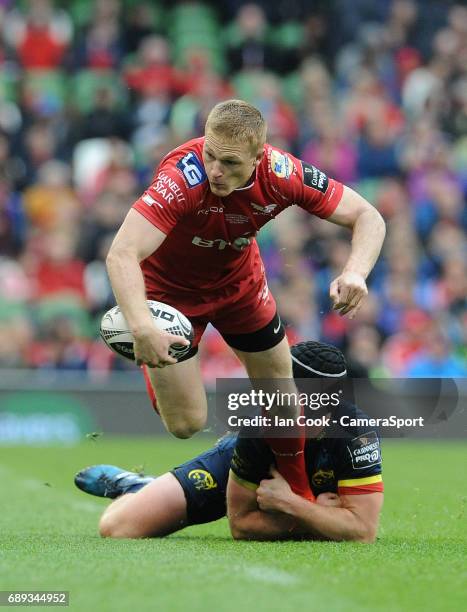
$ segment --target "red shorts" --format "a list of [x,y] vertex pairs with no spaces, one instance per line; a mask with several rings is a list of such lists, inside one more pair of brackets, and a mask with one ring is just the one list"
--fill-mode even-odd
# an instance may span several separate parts
[[200,290],[198,294],[183,292],[177,294],[154,290],[147,293],[148,299],[157,300],[175,307],[188,317],[194,327],[194,339],[191,347],[197,347],[208,323],[210,323],[218,330],[221,335],[246,334],[260,330],[272,320],[276,312],[276,303],[268,288],[264,272],[258,281],[253,275],[239,285],[231,286],[215,291],[206,291]]

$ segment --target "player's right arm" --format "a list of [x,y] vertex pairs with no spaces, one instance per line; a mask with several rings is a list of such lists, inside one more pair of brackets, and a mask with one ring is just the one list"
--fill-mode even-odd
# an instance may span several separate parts
[[257,503],[256,490],[261,480],[268,475],[270,466],[274,459],[273,455],[263,439],[245,438],[240,435],[237,440],[232,458],[226,495],[227,499],[227,514],[232,535],[235,539],[242,539],[271,540],[291,538],[294,522],[290,517],[269,514],[260,510]]
[[108,274],[117,301],[127,321],[134,338],[134,346],[135,360],[138,365],[146,364],[150,367],[156,367],[176,363],[177,360],[168,355],[169,346],[175,341],[184,344],[188,343],[185,339],[157,330],[153,322],[146,300],[146,295],[143,275],[139,263],[159,248],[167,236],[137,211],[133,209],[128,213],[111,246],[106,261]]
[[295,522],[292,518],[284,515],[266,513],[260,510],[257,503],[256,487],[247,483],[240,484],[231,470],[227,490],[227,514],[232,537],[236,539],[268,540],[287,539],[293,538]]

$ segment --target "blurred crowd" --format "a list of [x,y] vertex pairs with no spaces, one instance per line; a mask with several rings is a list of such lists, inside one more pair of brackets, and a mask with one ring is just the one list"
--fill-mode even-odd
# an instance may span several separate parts
[[[126,212],[151,180],[156,165],[171,148],[202,133],[207,111],[225,97],[241,97],[260,107],[269,124],[269,141],[320,167],[331,176],[355,188],[380,210],[387,222],[388,232],[383,254],[369,280],[370,293],[356,320],[343,319],[329,309],[328,288],[350,254],[348,232],[292,208],[262,230],[259,239],[271,286],[291,341],[318,338],[344,348],[355,376],[467,376],[466,244],[467,212],[467,7],[461,3],[437,0],[362,0],[194,3],[133,0],[0,0],[0,368],[79,369],[97,373],[134,367],[115,356],[96,338],[101,314],[115,303],[103,264],[107,249]],[[238,363],[213,329],[207,330],[201,349],[206,381],[240,372]]]

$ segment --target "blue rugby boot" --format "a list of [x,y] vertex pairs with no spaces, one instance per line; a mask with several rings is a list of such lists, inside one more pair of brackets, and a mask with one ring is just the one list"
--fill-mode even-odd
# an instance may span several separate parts
[[99,464],[84,469],[77,473],[74,480],[76,486],[83,491],[91,495],[113,499],[127,493],[135,493],[147,484],[154,480],[154,477],[142,476],[136,473],[124,470],[116,466],[103,464]]

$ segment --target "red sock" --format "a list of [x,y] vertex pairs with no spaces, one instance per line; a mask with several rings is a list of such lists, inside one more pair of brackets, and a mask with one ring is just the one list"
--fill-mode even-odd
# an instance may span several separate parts
[[157,401],[153,386],[148,373],[146,364],[141,366],[141,367],[146,385],[147,392],[153,408],[158,415],[159,413],[157,406]]
[[305,439],[304,434],[302,437],[284,438],[265,438],[274,454],[278,471],[286,480],[294,493],[310,501],[315,501],[315,496],[311,490],[306,470],[304,449]]

